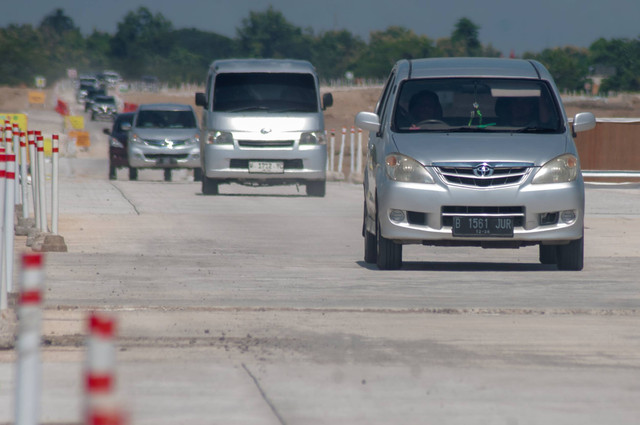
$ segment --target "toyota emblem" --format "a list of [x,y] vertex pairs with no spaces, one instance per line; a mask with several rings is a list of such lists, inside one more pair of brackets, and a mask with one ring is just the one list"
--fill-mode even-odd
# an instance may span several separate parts
[[493,175],[494,171],[494,167],[491,165],[487,163],[483,163],[478,165],[473,168],[473,172],[476,177],[490,177]]

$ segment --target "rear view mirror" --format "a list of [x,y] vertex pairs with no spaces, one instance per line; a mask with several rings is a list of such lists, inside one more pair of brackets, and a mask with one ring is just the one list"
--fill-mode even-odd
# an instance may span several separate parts
[[322,98],[322,109],[324,110],[333,105],[333,97],[331,93],[325,93]]

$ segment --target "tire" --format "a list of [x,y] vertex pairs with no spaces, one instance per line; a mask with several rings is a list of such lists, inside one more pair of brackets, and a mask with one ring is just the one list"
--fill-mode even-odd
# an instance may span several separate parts
[[382,236],[379,221],[377,219],[376,232],[376,243],[377,253],[376,264],[380,270],[396,270],[402,267],[402,245],[394,243],[393,241]]
[[164,181],[167,182],[171,182],[172,180],[172,170],[169,168],[165,168],[164,171]]
[[219,184],[217,180],[209,178],[204,175],[202,177],[202,193],[205,195],[217,195],[219,194],[219,190],[218,186]]
[[308,196],[319,197],[324,197],[326,193],[326,181],[311,181],[306,184],[306,192]]
[[203,171],[201,168],[194,168],[193,172],[194,174],[194,181],[202,181]]
[[115,166],[112,166],[110,163],[109,168],[109,176],[108,174],[109,180],[117,180],[117,171]]
[[375,264],[377,261],[377,247],[376,236],[368,231],[366,228],[366,202],[365,202],[363,218],[363,226],[364,248],[364,261],[369,264]]
[[547,245],[539,244],[539,260],[541,264],[557,264],[558,260],[557,259],[557,245]]
[[131,167],[129,169],[129,180],[134,181],[138,180],[138,169]]
[[557,265],[559,270],[578,271],[583,270],[584,260],[584,237],[580,238],[581,239],[571,241],[569,244],[557,246]]

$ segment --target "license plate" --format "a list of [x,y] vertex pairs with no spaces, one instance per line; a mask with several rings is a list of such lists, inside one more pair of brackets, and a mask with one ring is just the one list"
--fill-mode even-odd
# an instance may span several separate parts
[[514,217],[494,217],[472,216],[454,216],[452,228],[453,236],[470,237],[513,237]]
[[173,165],[177,164],[177,160],[175,158],[167,157],[161,157],[156,160],[156,164],[159,165]]
[[249,161],[249,173],[284,173],[284,165],[283,161]]

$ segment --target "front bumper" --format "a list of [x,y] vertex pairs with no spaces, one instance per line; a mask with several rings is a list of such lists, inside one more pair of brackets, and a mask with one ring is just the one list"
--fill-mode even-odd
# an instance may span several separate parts
[[195,145],[173,148],[146,146],[130,144],[128,151],[129,166],[136,168],[199,168],[201,164],[199,145]]
[[[400,183],[386,180],[378,186],[378,214],[382,235],[400,243],[447,244],[474,245],[484,242],[499,244],[525,245],[539,243],[564,243],[583,237],[584,207],[584,185],[581,179],[575,182],[538,185],[527,184],[494,188],[481,188],[435,184]],[[451,222],[447,220],[447,215],[451,215],[450,211],[466,210],[471,211],[504,211],[518,211],[515,215],[519,215],[512,237],[502,238],[485,236],[463,237],[453,237]],[[576,215],[574,221],[564,222],[562,216],[571,211]],[[401,211],[405,214],[402,220],[397,219],[403,215],[397,212]]]
[[[327,154],[326,145],[302,145],[292,149],[238,149],[231,145],[204,145],[202,164],[206,177],[220,180],[229,181],[266,183],[270,181],[274,184],[291,182],[320,181],[326,180],[326,174]],[[249,171],[249,163],[253,161],[276,162],[283,162],[283,171],[276,173],[258,173]]]

